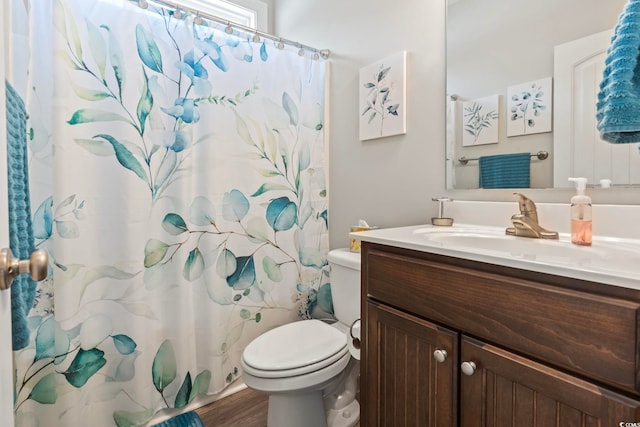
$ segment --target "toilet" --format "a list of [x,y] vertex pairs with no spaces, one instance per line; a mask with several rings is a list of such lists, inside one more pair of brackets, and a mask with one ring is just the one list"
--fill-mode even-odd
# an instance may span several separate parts
[[355,398],[358,382],[359,362],[350,354],[347,337],[354,322],[360,318],[360,253],[350,252],[347,248],[329,251],[328,260],[330,267],[332,301],[337,322],[331,324],[317,319],[305,320],[289,323],[266,332],[255,339],[245,348],[241,361],[243,380],[248,387],[269,395],[268,416],[268,427],[351,427],[359,421],[359,404]]

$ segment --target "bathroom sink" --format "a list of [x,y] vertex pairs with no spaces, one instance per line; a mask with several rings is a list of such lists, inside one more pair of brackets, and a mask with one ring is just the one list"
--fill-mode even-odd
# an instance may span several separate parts
[[506,235],[504,228],[486,226],[464,225],[457,225],[450,227],[418,226],[376,230],[357,234],[363,240],[435,253],[560,275],[624,286],[629,286],[640,289],[640,240],[612,238],[594,236],[592,246],[578,246],[571,243],[568,235],[560,233],[560,240],[539,239]]
[[532,238],[510,236],[491,232],[463,231],[425,233],[424,237],[437,244],[452,247],[462,247],[474,250],[490,252],[537,261],[549,262],[606,268],[633,260],[640,261],[639,255],[640,247],[635,249],[613,241],[596,241],[595,246],[587,247],[574,245],[566,240],[530,239]]
[[560,240],[535,239],[505,235],[504,230],[489,228],[485,229],[461,228],[448,230],[432,228],[416,230],[416,234],[434,244],[453,247],[465,247],[470,249],[508,254],[512,256],[521,256],[534,257],[539,256],[552,257],[583,256],[585,252],[583,247],[577,247]]

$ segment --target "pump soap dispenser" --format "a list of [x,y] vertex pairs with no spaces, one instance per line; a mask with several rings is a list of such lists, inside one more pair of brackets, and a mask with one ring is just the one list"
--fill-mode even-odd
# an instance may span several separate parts
[[587,178],[581,177],[575,178],[570,176],[569,181],[575,182],[577,193],[571,200],[571,242],[576,245],[589,246],[592,244],[592,211],[591,198],[585,194]]

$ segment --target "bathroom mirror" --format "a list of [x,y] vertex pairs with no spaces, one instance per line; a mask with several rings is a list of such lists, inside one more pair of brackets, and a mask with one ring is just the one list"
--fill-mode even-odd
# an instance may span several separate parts
[[[448,0],[446,33],[447,45],[446,71],[447,111],[446,169],[448,189],[479,189],[479,157],[526,152],[531,153],[529,188],[550,188],[566,186],[554,182],[554,162],[557,175],[564,174],[570,160],[559,150],[554,150],[555,125],[568,123],[566,117],[558,118],[553,98],[556,81],[554,74],[554,47],[612,29],[627,0]],[[524,126],[524,130],[512,126],[514,99],[530,91],[534,97],[540,94],[542,104],[539,113],[551,114],[546,127],[535,111],[530,118],[538,128]],[[470,129],[468,118],[475,114],[474,129]],[[475,132],[472,139],[463,137],[466,124],[468,134]],[[548,153],[547,157],[535,155],[540,152]],[[478,137],[477,132],[484,132],[483,139]],[[460,158],[472,159],[465,163]],[[555,144],[565,144],[556,140]]]

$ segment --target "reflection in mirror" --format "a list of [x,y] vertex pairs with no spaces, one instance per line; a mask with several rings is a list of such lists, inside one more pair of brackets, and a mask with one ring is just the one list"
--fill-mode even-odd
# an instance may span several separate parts
[[[582,169],[573,169],[573,154],[561,148],[570,145],[570,141],[554,141],[556,132],[567,138],[565,134],[556,130],[561,122],[571,135],[575,122],[565,112],[559,116],[556,94],[558,90],[554,67],[554,50],[558,46],[613,29],[627,0],[448,0],[447,19],[447,188],[452,189],[497,188],[539,188],[564,187],[569,185],[558,181],[572,174],[590,176],[590,184],[597,183],[597,178],[612,178]],[[586,114],[591,120],[588,131],[592,138],[597,138],[595,127],[595,99],[587,100]],[[603,70],[599,64],[590,64],[591,73],[598,82],[591,82],[591,87],[597,87]],[[564,94],[575,99],[584,98],[582,93]],[[544,159],[536,154],[541,151],[550,154]],[[464,164],[458,160],[462,157],[471,160]],[[554,186],[554,172],[557,178]]]

